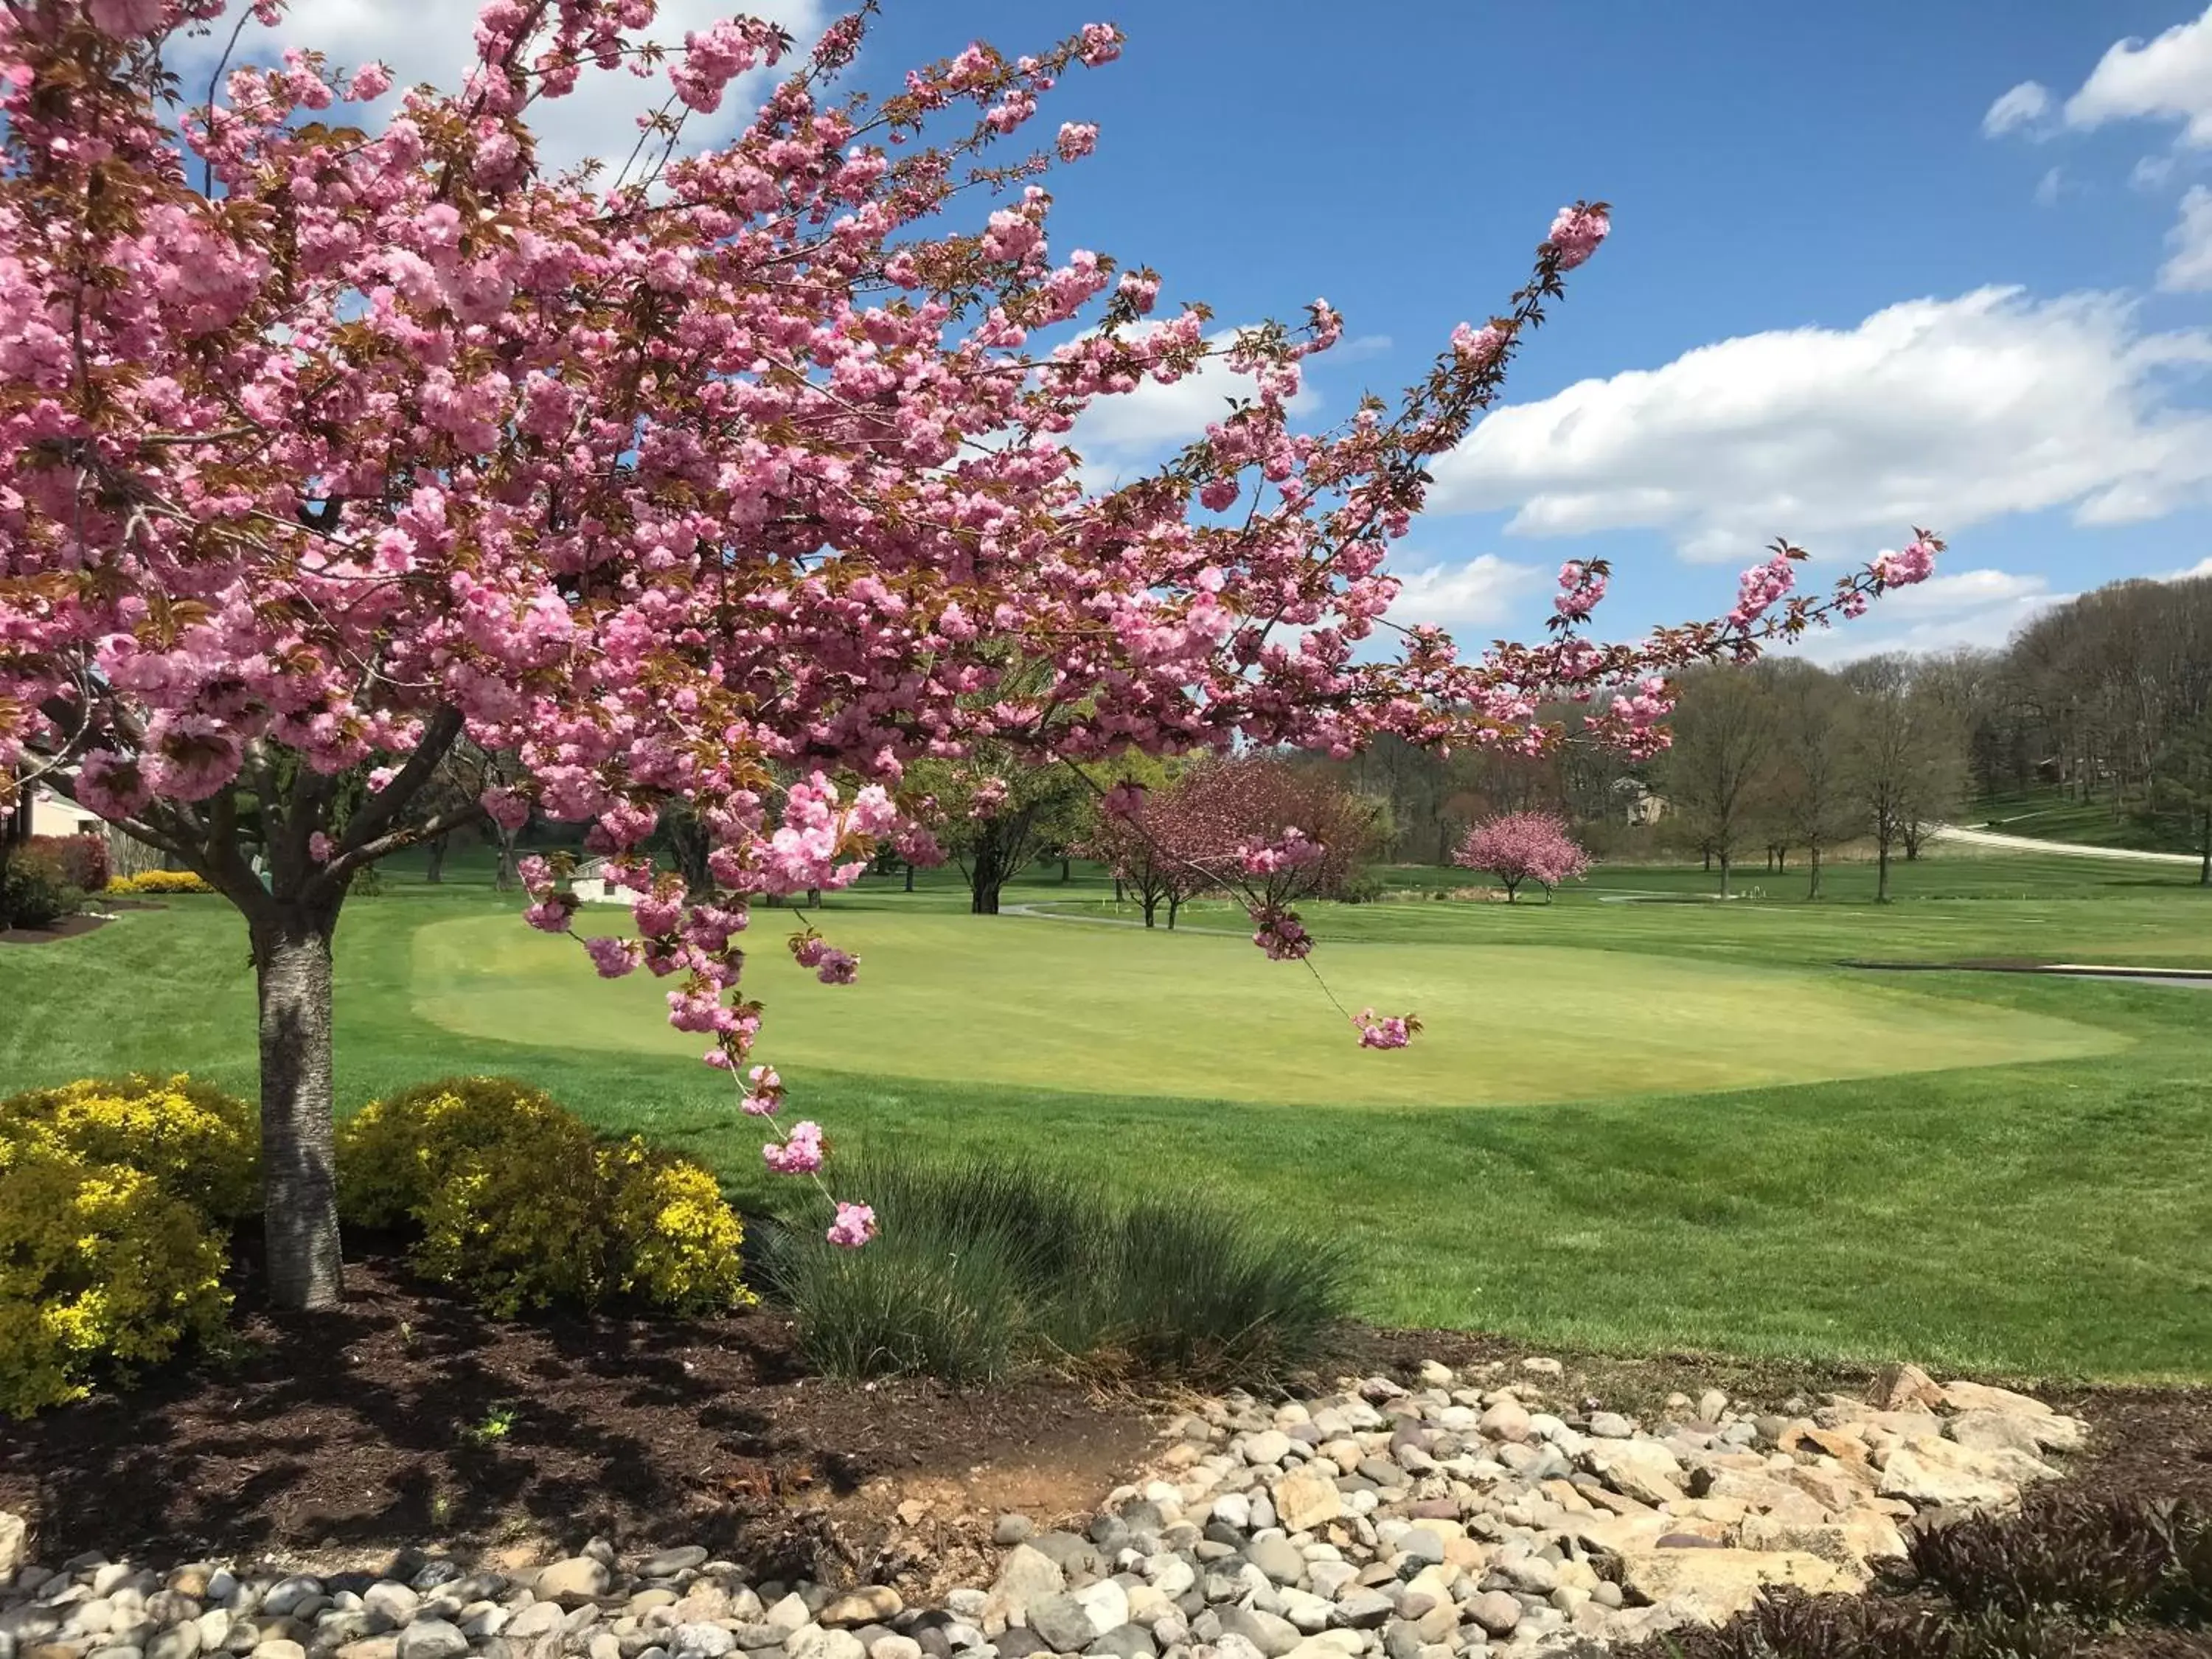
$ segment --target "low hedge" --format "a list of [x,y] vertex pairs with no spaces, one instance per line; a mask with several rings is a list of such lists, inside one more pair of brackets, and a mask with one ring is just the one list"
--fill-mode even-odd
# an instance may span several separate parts
[[112,896],[210,893],[215,890],[194,872],[156,870],[110,878],[104,890]]

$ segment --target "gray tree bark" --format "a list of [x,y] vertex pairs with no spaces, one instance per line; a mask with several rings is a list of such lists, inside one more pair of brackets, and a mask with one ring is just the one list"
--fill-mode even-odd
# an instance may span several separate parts
[[337,1305],[343,1295],[335,1164],[331,1023],[331,945],[337,912],[295,905],[270,905],[251,924],[259,1002],[260,1117],[269,1290],[273,1305],[288,1310],[318,1310]]

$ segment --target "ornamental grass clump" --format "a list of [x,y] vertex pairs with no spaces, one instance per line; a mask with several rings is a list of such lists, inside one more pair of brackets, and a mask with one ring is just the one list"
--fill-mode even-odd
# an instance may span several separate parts
[[606,1142],[544,1092],[508,1079],[458,1078],[418,1085],[369,1104],[339,1127],[339,1205],[347,1224],[410,1232],[410,1259],[417,1270],[503,1316],[554,1305],[590,1309],[625,1302],[688,1316],[724,1310],[751,1300],[741,1279],[742,1226],[707,1170],[636,1139]]
[[1336,1245],[1256,1219],[1213,1197],[1122,1199],[1041,1163],[969,1155],[946,1158],[895,1158],[863,1152],[849,1160],[865,1173],[884,1227],[866,1251],[840,1250],[823,1239],[805,1206],[791,1206],[760,1233],[756,1255],[763,1283],[794,1310],[803,1352],[814,1366],[833,1376],[929,1375],[952,1382],[989,1381],[1034,1369],[1213,1382],[1266,1381],[1305,1359],[1346,1309],[1347,1257]]

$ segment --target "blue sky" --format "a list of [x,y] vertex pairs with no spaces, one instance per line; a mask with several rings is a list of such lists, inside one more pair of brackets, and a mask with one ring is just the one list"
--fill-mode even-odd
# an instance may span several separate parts
[[[1840,568],[1930,524],[1953,540],[1942,577],[1818,647],[1824,653],[1996,641],[2040,604],[2106,580],[2191,568],[2212,549],[2212,11],[2184,0],[1869,0],[1821,9],[1753,0],[1561,0],[1532,8],[1464,0],[1383,0],[1363,9],[1270,0],[891,0],[860,70],[870,86],[980,36],[1018,52],[1106,18],[1130,37],[1120,63],[1068,76],[1038,123],[1099,122],[1097,155],[1055,176],[1054,247],[1092,246],[1162,270],[1165,300],[1205,299],[1224,325],[1297,313],[1316,295],[1339,306],[1358,346],[1316,365],[1316,421],[1345,412],[1363,385],[1389,392],[1417,375],[1455,322],[1498,307],[1559,204],[1584,194],[1614,203],[1617,234],[1522,357],[1504,407],[1439,471],[1438,506],[1393,564],[1414,578],[1400,614],[1443,620],[1472,637],[1539,627],[1559,561],[1601,554],[1617,562],[1610,624],[1619,631],[1725,610],[1736,571],[1784,532]],[[468,11],[447,0],[297,0],[293,33],[351,62],[385,55],[403,75],[448,80]],[[1090,428],[1102,468],[1134,467],[1184,440],[1217,404],[1218,386],[1115,410]],[[562,110],[580,148],[611,112],[598,95]],[[764,9],[803,31],[825,14],[817,0],[775,0]],[[728,0],[670,0],[678,32],[728,9]]]
[[[1821,554],[1863,556],[1905,534],[1881,507],[1917,506],[1954,541],[1947,582],[1852,629],[1856,644],[1992,642],[2037,602],[2114,577],[2168,573],[2211,556],[2212,430],[2159,428],[2203,406],[2207,294],[2158,290],[2184,191],[2212,173],[2177,118],[2120,114],[2070,130],[2062,107],[2120,40],[2198,25],[2154,50],[2185,55],[2179,79],[2212,112],[2212,14],[2172,0],[1873,2],[1829,9],[1710,0],[1694,5],[1385,3],[1361,10],[1281,0],[1128,1],[1109,10],[1057,0],[893,7],[878,51],[901,62],[971,32],[1011,47],[1109,14],[1130,36],[1123,61],[1064,83],[1055,115],[1101,122],[1099,154],[1055,182],[1057,237],[1158,264],[1173,295],[1206,298],[1224,320],[1286,314],[1318,293],[1346,311],[1351,335],[1390,343],[1360,362],[1316,368],[1322,416],[1345,409],[1360,384],[1402,385],[1462,316],[1482,316],[1516,283],[1555,206],[1583,193],[1615,203],[1617,234],[1519,362],[1508,401],[1519,405],[1770,330],[1852,331],[1902,301],[1936,303],[1894,353],[1836,348],[1784,370],[1788,343],[1589,406],[1662,433],[1717,401],[1748,399],[1741,421],[1641,442],[1632,434],[1580,465],[1547,458],[1540,432],[1469,492],[1484,509],[1431,515],[1400,564],[1445,571],[1427,590],[1469,633],[1538,623],[1545,574],[1562,557],[1601,552],[1617,560],[1616,628],[1712,612],[1766,537],[1787,532]],[[1657,483],[1693,499],[1668,516],[1580,535],[1535,535],[1516,512],[1544,486],[1601,492]],[[2198,450],[2120,523],[2077,525],[2076,510],[2160,447]],[[1992,103],[2030,80],[2050,88],[2052,114],[1995,137],[1983,130]],[[2166,359],[2115,387],[2100,369],[2133,344],[2179,334]],[[1961,298],[1994,284],[2023,290],[1990,317],[1960,318]],[[1718,450],[1759,451],[1777,434],[1808,452],[1767,469]],[[2039,418],[2016,407],[2044,398],[2074,409]],[[1487,555],[1496,580],[1450,580]],[[2107,295],[2081,317],[2061,302]]]

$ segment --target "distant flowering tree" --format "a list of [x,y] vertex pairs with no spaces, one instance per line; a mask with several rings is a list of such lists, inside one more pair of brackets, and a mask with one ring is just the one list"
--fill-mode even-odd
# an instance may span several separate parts
[[1548,893],[1566,881],[1583,878],[1594,862],[1589,854],[1574,838],[1565,820],[1558,815],[1537,811],[1494,816],[1471,827],[1453,860],[1460,866],[1495,875],[1504,886],[1510,903],[1524,884],[1533,881]]
[[[204,98],[173,75],[173,43],[222,15],[222,0],[9,0],[0,37],[0,777],[38,775],[200,873],[242,912],[258,975],[270,1282],[279,1304],[322,1307],[342,1292],[331,1164],[331,942],[346,893],[379,860],[476,821],[581,820],[615,879],[640,892],[636,938],[586,942],[598,971],[666,975],[670,1012],[772,1127],[783,1095],[749,1059],[762,1021],[737,943],[755,899],[849,883],[884,842],[919,835],[892,795],[906,761],[1002,741],[1037,762],[1291,744],[1346,754],[1374,735],[1538,750],[1559,738],[1534,712],[1547,698],[1582,701],[1593,737],[1640,754],[1663,747],[1669,671],[1787,637],[1925,571],[1931,538],[1844,580],[1824,602],[1790,593],[1797,550],[1784,547],[1729,617],[1609,646],[1580,631],[1607,580],[1601,563],[1568,566],[1549,640],[1464,659],[1435,628],[1404,629],[1396,654],[1363,651],[1399,590],[1383,560],[1424,502],[1431,466],[1497,398],[1510,360],[1609,228],[1602,203],[1563,210],[1503,316],[1461,329],[1396,406],[1370,398],[1334,432],[1291,429],[1304,362],[1343,331],[1327,303],[1211,345],[1203,307],[1152,319],[1161,279],[1084,249],[1051,254],[1043,174],[1092,150],[1097,129],[1070,122],[1034,150],[992,162],[1065,72],[1118,56],[1118,31],[1094,24],[1048,52],[1011,59],[981,44],[917,70],[878,103],[834,89],[860,48],[867,12],[837,20],[805,54],[772,24],[738,18],[653,47],[653,0],[489,0],[455,93],[416,88],[372,131],[349,114],[391,88],[381,65],[343,73],[314,52],[236,70]],[[1251,391],[1157,475],[1091,495],[1064,436],[1093,401],[1182,379],[1218,353]],[[608,177],[548,168],[532,125],[588,76],[635,71],[666,88],[629,163]],[[789,74],[733,142],[683,155],[684,121],[719,108],[738,76],[776,63]],[[514,781],[454,804],[429,785],[460,744],[514,761]],[[679,805],[707,840],[704,886],[642,852],[663,811]],[[523,860],[532,926],[568,933],[578,906],[564,860]],[[775,1168],[816,1175],[822,1134],[803,1122],[769,1144]],[[809,933],[794,942],[799,964],[835,984],[856,964]],[[874,1224],[865,1205],[839,1203],[832,1237],[857,1243]],[[238,825],[249,814],[265,833],[266,883],[251,869]]]
[[1160,787],[1108,798],[1085,847],[1136,896],[1148,927],[1164,902],[1171,929],[1182,904],[1200,893],[1222,890],[1240,895],[1262,933],[1298,921],[1288,906],[1308,898],[1337,896],[1372,851],[1376,809],[1319,769],[1293,766],[1279,757],[1250,756],[1202,761]]

